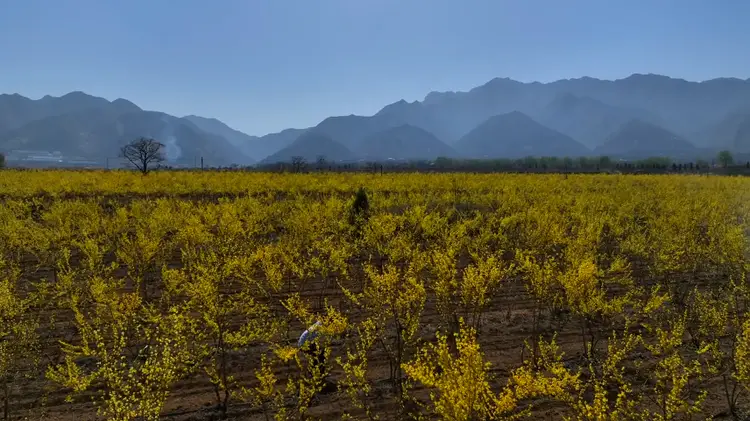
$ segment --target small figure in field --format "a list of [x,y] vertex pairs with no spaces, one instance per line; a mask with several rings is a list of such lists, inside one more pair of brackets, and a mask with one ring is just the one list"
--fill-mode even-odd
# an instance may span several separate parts
[[[325,361],[324,349],[314,340],[320,335],[318,330],[321,325],[321,321],[316,321],[313,325],[303,332],[298,341],[298,347],[306,353],[310,359],[313,365],[323,372]],[[304,348],[305,344],[307,344],[307,348]]]
[[336,384],[327,378],[327,372],[325,368],[325,348],[320,344],[319,339],[321,335],[320,329],[322,322],[316,321],[313,325],[303,332],[298,341],[298,348],[302,349],[307,354],[310,365],[310,371],[313,376],[317,375],[321,376],[321,393],[326,394],[336,390]]

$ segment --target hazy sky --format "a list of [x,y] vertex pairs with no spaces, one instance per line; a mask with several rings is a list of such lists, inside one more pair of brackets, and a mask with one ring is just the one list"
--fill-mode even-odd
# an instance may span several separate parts
[[250,134],[263,134],[284,128],[313,126],[328,115],[373,114],[383,106],[400,99],[421,100],[429,91],[466,90],[499,76],[525,81],[546,81],[584,76],[612,79],[635,73],[658,73],[697,81],[723,76],[750,78],[750,0],[735,0],[311,0],[0,0],[0,92],[21,94],[34,98],[80,90],[112,100],[123,96],[142,107],[178,115],[195,114],[216,118]]

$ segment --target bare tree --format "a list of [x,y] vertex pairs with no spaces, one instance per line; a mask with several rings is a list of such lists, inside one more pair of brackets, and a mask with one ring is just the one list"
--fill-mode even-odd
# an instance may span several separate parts
[[293,171],[296,172],[301,172],[305,165],[305,159],[301,156],[293,156],[292,159],[292,163]]
[[137,169],[145,175],[155,165],[157,165],[165,160],[163,144],[151,138],[142,137],[132,141],[128,144],[122,147],[120,152],[120,156],[126,159]]
[[317,166],[318,171],[323,171],[326,167],[326,157],[323,155],[318,155],[316,160]]

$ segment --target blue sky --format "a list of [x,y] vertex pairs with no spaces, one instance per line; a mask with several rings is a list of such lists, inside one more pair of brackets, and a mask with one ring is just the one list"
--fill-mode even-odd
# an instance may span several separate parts
[[328,115],[369,114],[398,99],[421,100],[430,91],[467,90],[497,76],[526,81],[548,81],[585,76],[616,80],[634,73],[658,73],[697,81],[720,76],[750,78],[750,0],[454,0],[0,0],[0,92],[21,94],[36,99],[48,94],[57,96],[77,89],[112,100],[123,96],[142,107],[178,115],[194,114],[217,118],[248,134],[263,134],[285,128],[313,126]]

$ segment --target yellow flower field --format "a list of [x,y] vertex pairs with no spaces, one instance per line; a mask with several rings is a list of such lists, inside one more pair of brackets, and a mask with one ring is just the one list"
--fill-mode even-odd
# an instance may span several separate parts
[[[9,418],[77,420],[321,419],[423,419],[467,420],[532,419],[609,420],[688,420],[718,416],[741,419],[750,408],[750,298],[749,267],[750,178],[693,175],[335,174],[285,174],[230,172],[154,172],[146,176],[127,171],[5,171],[0,171],[0,375],[4,380],[3,409]],[[298,335],[318,319],[323,323],[316,341],[326,358],[320,367],[296,347]]]

